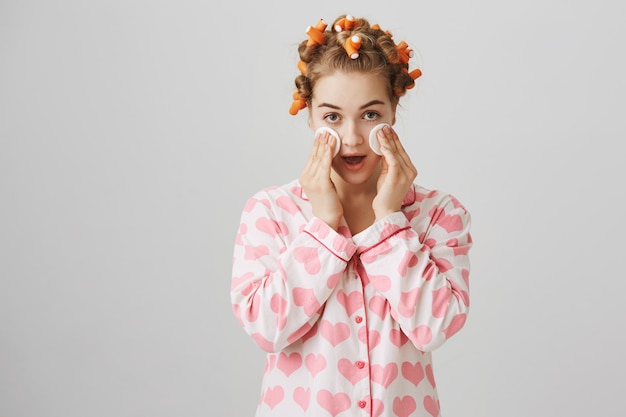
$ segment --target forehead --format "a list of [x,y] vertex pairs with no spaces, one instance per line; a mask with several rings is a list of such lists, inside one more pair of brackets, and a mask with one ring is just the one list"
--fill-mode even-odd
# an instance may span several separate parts
[[342,108],[357,107],[373,100],[378,100],[386,103],[390,103],[388,82],[386,78],[380,75],[351,72],[353,73],[336,72],[332,74],[324,76],[317,80],[313,91],[312,100],[313,107],[321,103],[326,103],[335,105]]

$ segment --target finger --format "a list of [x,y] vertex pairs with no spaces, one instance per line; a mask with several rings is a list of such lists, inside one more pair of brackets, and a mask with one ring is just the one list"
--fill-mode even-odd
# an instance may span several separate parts
[[336,139],[333,135],[325,131],[320,133],[320,146],[317,156],[330,164],[334,156],[334,152],[335,146],[338,146]]
[[320,161],[324,158],[322,158],[324,150],[325,145],[323,142],[323,138],[319,137],[316,137],[309,157],[306,162],[303,172],[307,177],[311,178],[315,178],[319,175],[320,169]]
[[326,135],[328,134],[325,132],[320,132],[316,137],[314,144],[314,158],[317,159],[321,158],[323,154],[324,150],[325,144],[327,140]]
[[408,181],[412,182],[417,176],[417,171],[410,159],[402,147],[396,149],[394,153],[390,148],[381,148],[383,155],[382,161],[383,160],[387,167],[388,175],[396,181]]
[[339,146],[337,140],[334,136],[329,134],[328,141],[328,151],[330,159],[331,160],[334,158],[335,152],[334,152],[337,146]]
[[316,136],[314,149],[309,160],[308,169],[309,175],[323,181],[324,180],[330,178],[330,170],[333,156],[332,147],[334,138],[327,132],[321,132]]
[[316,172],[322,180],[328,180],[330,177],[330,172],[332,163],[333,153],[333,137],[329,136],[324,144],[323,148],[322,146],[320,157],[316,161]]
[[388,135],[383,131],[388,128],[384,128],[378,133],[378,137],[380,145],[380,149],[384,159],[388,166],[393,166],[398,163],[397,156],[397,150],[393,142]]
[[398,135],[397,134],[394,129],[390,127],[383,128],[383,130],[390,148],[394,153],[398,154],[403,153],[404,149]]
[[391,127],[387,127],[382,131],[385,131],[387,142],[391,151],[397,160],[400,165],[404,168],[411,169],[413,165],[408,154],[405,149],[396,132]]
[[316,137],[313,142],[313,145],[310,152],[309,157],[306,162],[305,166],[305,170],[310,172],[314,164],[316,159],[318,158],[317,156],[319,152],[319,139],[320,138]]
[[387,163],[387,159],[383,154],[383,157],[381,159],[381,168],[380,175],[385,174],[388,172],[389,168],[388,161]]
[[397,154],[399,159],[401,160],[404,167],[411,175],[415,176],[417,175],[417,171],[408,153],[404,147],[402,143],[396,135],[397,150],[398,150]]

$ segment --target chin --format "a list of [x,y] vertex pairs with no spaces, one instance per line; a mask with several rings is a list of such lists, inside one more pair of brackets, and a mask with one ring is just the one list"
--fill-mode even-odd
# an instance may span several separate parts
[[366,172],[364,170],[359,172],[339,171],[335,170],[335,173],[341,178],[343,182],[349,185],[359,186],[366,184],[372,180],[372,176],[374,175],[374,171]]

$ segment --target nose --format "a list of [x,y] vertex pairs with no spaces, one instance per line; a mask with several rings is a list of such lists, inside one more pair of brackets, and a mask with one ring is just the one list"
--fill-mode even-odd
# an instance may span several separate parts
[[359,146],[365,142],[365,137],[359,128],[355,123],[347,123],[344,127],[342,134],[342,145],[347,148],[351,148]]

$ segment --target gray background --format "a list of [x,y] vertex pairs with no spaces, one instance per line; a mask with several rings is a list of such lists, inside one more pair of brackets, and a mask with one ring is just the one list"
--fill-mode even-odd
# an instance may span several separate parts
[[264,356],[231,315],[229,295],[231,254],[243,201],[260,188],[297,178],[308,152],[311,138],[304,113],[292,118],[288,113],[296,70],[296,44],[305,38],[305,27],[345,12],[370,18],[416,49],[424,76],[402,103],[396,127],[420,172],[420,184],[455,194],[473,214],[472,311],[465,328],[433,355],[444,416],[553,416],[626,415],[623,398],[624,350],[624,158],[618,147],[625,137],[625,2],[548,0],[504,1],[374,1],[258,2],[158,1],[0,0],[0,417],[252,416],[258,397]]

